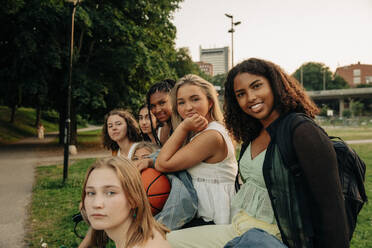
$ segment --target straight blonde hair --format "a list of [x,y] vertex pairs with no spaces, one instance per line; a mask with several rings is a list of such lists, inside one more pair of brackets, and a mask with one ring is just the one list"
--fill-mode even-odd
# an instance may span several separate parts
[[183,121],[182,117],[179,114],[177,110],[177,95],[179,88],[187,84],[192,85],[198,86],[204,92],[207,97],[212,103],[212,105],[209,111],[210,116],[213,121],[217,121],[223,124],[223,115],[218,101],[217,92],[212,84],[199,76],[192,74],[188,74],[180,79],[175,85],[171,92],[172,110],[172,126],[175,130],[179,124]]
[[[125,247],[131,247],[144,245],[148,240],[154,238],[154,230],[158,231],[165,239],[166,233],[170,231],[163,225],[157,222],[152,215],[150,205],[146,194],[143,188],[139,171],[129,159],[121,157],[111,157],[97,160],[87,171],[83,185],[82,196],[82,201],[81,212],[85,220],[89,222],[86,214],[85,205],[85,196],[86,198],[85,190],[88,178],[94,169],[107,167],[113,169],[118,177],[126,197],[133,208],[131,210],[132,220],[127,233],[122,233],[128,237],[126,242]],[[90,244],[96,247],[104,247],[108,241],[108,237],[104,230],[93,230]]]

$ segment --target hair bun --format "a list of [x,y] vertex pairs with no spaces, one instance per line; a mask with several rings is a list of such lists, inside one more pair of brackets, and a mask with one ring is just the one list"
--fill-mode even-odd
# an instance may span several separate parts
[[171,79],[164,79],[164,83],[165,81],[168,85],[169,83],[170,88],[173,88],[176,82],[175,80]]

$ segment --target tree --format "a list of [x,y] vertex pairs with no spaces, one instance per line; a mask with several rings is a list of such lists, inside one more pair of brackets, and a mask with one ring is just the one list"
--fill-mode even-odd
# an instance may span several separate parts
[[301,83],[301,69],[302,71],[302,75],[303,85],[306,90],[322,90],[325,88],[326,90],[333,89],[337,89],[348,88],[348,85],[345,80],[341,77],[337,75],[334,76],[328,67],[322,63],[313,62],[309,62],[304,64],[294,72],[293,76]]
[[[72,143],[76,143],[76,113],[86,117],[101,120],[108,110],[117,107],[134,108],[142,103],[143,95],[153,82],[166,78],[175,78],[177,74],[172,65],[176,56],[174,45],[176,30],[171,21],[172,14],[178,7],[180,0],[138,1],[134,0],[122,1],[103,1],[95,0],[82,2],[76,10],[73,67],[71,123]],[[7,29],[0,42],[1,60],[0,79],[6,83],[12,95],[6,98],[6,92],[1,92],[0,101],[10,106],[22,104],[41,108],[53,108],[59,112],[60,122],[60,144],[63,140],[63,132],[66,115],[70,31],[71,27],[71,5],[59,0],[45,1],[38,0],[22,1],[7,0],[4,5],[12,9],[0,8],[0,19]]]
[[220,73],[222,74],[218,74],[212,77],[211,82],[215,85],[220,86],[222,89],[224,86],[224,85],[227,75],[227,73]]
[[182,48],[179,48],[176,52],[176,56],[171,60],[174,60],[170,63],[172,68],[174,68],[176,72],[177,76],[177,78],[180,78],[188,74],[195,74],[200,76],[208,81],[212,78],[203,72],[201,70],[197,64],[193,62],[190,53],[189,49],[185,47]]

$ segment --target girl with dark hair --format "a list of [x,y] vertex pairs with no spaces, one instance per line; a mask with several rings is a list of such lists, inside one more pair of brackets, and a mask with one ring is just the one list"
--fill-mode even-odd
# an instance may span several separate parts
[[[157,120],[156,118],[148,108],[147,105],[142,105],[139,109],[138,116],[138,120],[140,131],[144,141],[148,141],[157,144],[155,137],[156,135],[154,136],[152,131],[153,129],[157,130]],[[154,128],[151,127],[153,126]]]
[[[319,247],[330,248],[349,247],[349,238],[345,206],[338,171],[336,155],[328,136],[308,119],[294,126],[291,117],[305,115],[312,119],[318,113],[318,109],[295,79],[287,74],[278,66],[268,61],[252,58],[237,65],[229,71],[225,84],[225,96],[224,115],[227,128],[234,135],[236,140],[243,142],[239,162],[239,171],[243,184],[232,202],[233,225],[210,227],[200,227],[173,232],[168,237],[172,247],[207,247],[222,247],[227,243],[226,247],[255,247],[255,240],[261,240],[260,247],[304,247],[308,248]],[[300,170],[293,171],[290,161],[286,159],[288,154],[295,158]],[[272,235],[282,240],[277,240]],[[254,229],[257,227],[263,230]]]
[[103,146],[108,149],[112,151],[113,155],[123,156],[129,158],[131,157],[137,142],[141,141],[140,130],[139,132],[138,124],[134,117],[127,110],[121,109],[114,109],[105,116],[103,130],[102,129],[103,137]]
[[172,126],[171,122],[172,108],[170,100],[170,92],[174,85],[176,81],[170,79],[166,79],[155,84],[151,87],[147,93],[146,98],[147,104],[150,110],[155,116],[160,125],[159,136],[156,130],[156,126],[151,120],[150,124],[152,129],[152,133],[158,145],[162,146],[172,133]]

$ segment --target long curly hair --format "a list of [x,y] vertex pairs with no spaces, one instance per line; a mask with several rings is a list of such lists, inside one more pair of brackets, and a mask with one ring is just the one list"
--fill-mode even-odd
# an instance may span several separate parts
[[127,125],[127,133],[128,139],[132,142],[137,142],[142,140],[141,137],[140,133],[139,126],[136,120],[130,112],[126,110],[122,109],[114,109],[109,112],[109,113],[105,115],[103,128],[102,131],[102,139],[103,147],[109,150],[113,151],[117,151],[119,150],[119,146],[116,142],[111,139],[108,133],[107,121],[109,117],[113,115],[117,115],[124,119]]
[[237,141],[249,142],[255,139],[259,134],[263,127],[260,121],[246,114],[240,107],[237,101],[234,90],[234,80],[236,76],[242,73],[248,73],[265,77],[269,82],[273,92],[274,98],[274,107],[281,115],[290,112],[297,112],[304,113],[313,118],[320,111],[315,104],[306,93],[302,86],[298,82],[295,78],[289,75],[277,65],[269,61],[255,58],[250,58],[240,63],[230,70],[225,81],[224,106],[224,115],[226,127],[234,136]]
[[[83,185],[81,199],[82,206],[80,210],[84,218],[89,224],[89,220],[86,211],[85,201],[86,195],[85,191],[88,179],[93,170],[101,168],[111,168],[115,172],[121,183],[124,193],[132,208],[130,212],[133,217],[127,233],[122,234],[127,237],[127,239],[125,247],[133,247],[137,245],[142,245],[150,239],[154,238],[154,231],[157,231],[165,238],[166,233],[170,231],[163,225],[157,222],[152,215],[150,205],[145,191],[143,187],[140,174],[136,166],[128,159],[121,157],[108,157],[96,161],[87,171]],[[97,230],[93,229],[91,240],[88,242],[95,247],[105,247],[108,241],[108,236],[104,230]]]

